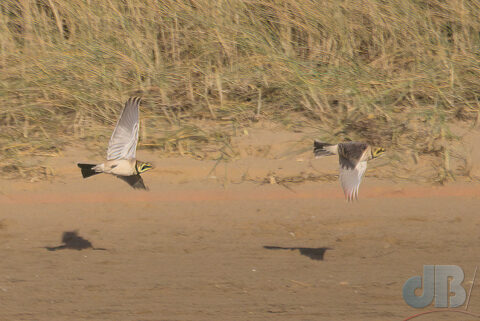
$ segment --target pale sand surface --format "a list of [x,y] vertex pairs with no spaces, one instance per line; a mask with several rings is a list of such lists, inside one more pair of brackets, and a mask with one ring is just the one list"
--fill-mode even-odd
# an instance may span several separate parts
[[[143,175],[150,192],[133,191],[123,181],[102,174],[83,181],[74,161],[88,160],[87,154],[64,156],[56,169],[59,176],[51,182],[0,181],[0,320],[332,320],[400,320],[422,311],[411,308],[403,300],[401,290],[404,282],[413,275],[422,275],[423,264],[452,264],[461,266],[465,272],[465,286],[468,290],[475,266],[480,264],[480,183],[455,183],[440,187],[366,177],[360,191],[360,201],[351,204],[345,201],[338,182],[307,182],[286,187],[275,184],[259,184],[243,179],[248,169],[250,177],[263,177],[273,170],[283,175],[312,170],[307,161],[246,160],[210,171],[215,162],[183,159],[155,159],[156,169]],[[86,250],[47,251],[44,246],[59,246],[63,231],[73,231],[106,251]],[[475,320],[472,316],[448,313],[437,313],[417,320]],[[469,311],[480,314],[480,290],[478,281],[472,293]],[[334,159],[315,167],[334,172],[337,165]],[[143,153],[143,159],[148,160],[151,155]]]

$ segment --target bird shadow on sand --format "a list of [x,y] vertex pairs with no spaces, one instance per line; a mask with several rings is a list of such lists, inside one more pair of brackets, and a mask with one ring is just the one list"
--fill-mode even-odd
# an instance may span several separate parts
[[62,240],[62,245],[51,247],[47,246],[43,247],[49,251],[53,251],[65,249],[78,250],[78,251],[86,249],[101,250],[107,250],[104,248],[97,248],[93,247],[92,243],[86,239],[78,235],[78,231],[67,231],[63,233]]
[[269,246],[264,246],[262,247],[268,250],[291,250],[289,251],[299,250],[300,254],[308,257],[313,260],[318,260],[320,261],[324,259],[325,252],[328,250],[332,250],[331,248],[323,247],[318,248],[296,247],[289,247]]

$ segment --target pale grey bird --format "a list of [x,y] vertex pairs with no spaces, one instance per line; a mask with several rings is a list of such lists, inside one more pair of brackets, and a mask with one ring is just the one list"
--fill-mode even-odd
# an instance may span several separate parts
[[361,181],[367,167],[367,161],[378,157],[385,153],[385,149],[381,147],[377,148],[372,148],[368,143],[354,142],[348,142],[336,144],[330,144],[314,141],[314,153],[317,158],[324,156],[335,155],[339,155],[340,173],[339,177],[345,196],[349,202],[354,199],[358,199],[358,192]]
[[142,162],[136,159],[136,149],[138,140],[139,122],[139,106],[141,98],[137,97],[133,97],[128,99],[111,137],[107,151],[107,161],[100,164],[77,164],[81,171],[84,179],[97,174],[104,173],[112,174],[123,180],[136,189],[147,189],[140,174],[154,167],[149,162]]

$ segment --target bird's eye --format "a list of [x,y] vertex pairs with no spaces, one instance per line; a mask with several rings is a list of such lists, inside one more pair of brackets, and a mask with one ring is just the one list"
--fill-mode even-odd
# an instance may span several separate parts
[[385,152],[385,149],[383,148],[378,148],[375,152],[375,156],[376,156]]

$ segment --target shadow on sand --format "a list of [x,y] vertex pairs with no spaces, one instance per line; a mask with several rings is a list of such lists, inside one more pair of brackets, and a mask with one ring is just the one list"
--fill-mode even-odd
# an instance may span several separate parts
[[107,250],[103,248],[94,248],[91,242],[78,235],[78,231],[68,231],[63,233],[62,240],[63,245],[58,246],[54,247],[50,247],[46,246],[45,248],[50,251],[62,250],[63,249],[82,250],[90,248],[94,250]]
[[325,252],[328,250],[331,250],[331,248],[322,247],[318,248],[295,247],[289,247],[269,246],[262,246],[266,249],[271,250],[299,250],[300,254],[308,257],[313,260],[323,260]]

